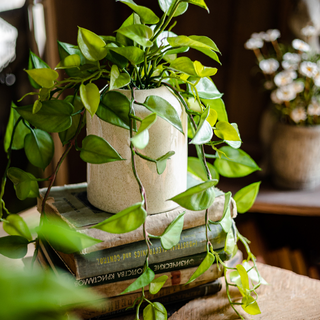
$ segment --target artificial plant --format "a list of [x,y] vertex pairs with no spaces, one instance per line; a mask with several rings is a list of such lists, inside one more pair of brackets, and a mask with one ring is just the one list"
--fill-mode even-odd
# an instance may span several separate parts
[[[135,90],[167,86],[180,102],[188,115],[190,144],[195,146],[197,157],[190,157],[188,163],[188,174],[190,186],[186,191],[170,199],[186,209],[195,210],[207,210],[202,222],[206,225],[207,255],[189,281],[193,281],[214,263],[224,266],[229,301],[237,314],[242,318],[231,299],[228,289],[230,285],[237,286],[243,296],[241,306],[248,313],[255,314],[260,312],[256,299],[256,290],[262,281],[255,263],[256,259],[249,249],[248,240],[239,234],[232,222],[229,206],[231,193],[225,193],[225,207],[222,220],[214,222],[208,218],[208,209],[213,203],[217,192],[222,193],[216,188],[220,175],[228,177],[242,177],[260,169],[251,157],[240,149],[241,141],[237,125],[229,123],[222,97],[211,78],[217,72],[216,68],[203,66],[201,62],[192,60],[183,54],[190,50],[196,50],[219,63],[219,51],[215,43],[206,36],[194,36],[176,35],[173,31],[175,24],[171,19],[184,13],[191,4],[209,11],[204,0],[158,0],[164,15],[159,19],[148,7],[138,5],[131,0],[118,0],[131,8],[133,12],[116,31],[115,36],[101,36],[79,26],[77,45],[58,42],[61,62],[53,69],[31,51],[27,72],[31,83],[36,90],[25,95],[35,95],[36,99],[32,105],[20,106],[12,105],[10,117],[4,143],[8,161],[1,187],[1,217],[3,225],[9,236],[0,239],[0,253],[15,257],[23,257],[28,244],[44,237],[57,249],[67,253],[76,252],[99,241],[48,222],[44,207],[62,161],[73,148],[79,151],[81,159],[90,163],[104,163],[121,160],[121,155],[105,140],[94,135],[86,136],[81,143],[78,136],[85,123],[86,115],[90,117],[97,116],[103,120],[129,130],[132,169],[141,193],[141,202],[129,207],[94,227],[113,233],[123,233],[131,231],[143,225],[144,238],[149,250],[152,245],[152,238],[160,238],[163,249],[171,249],[179,240],[183,225],[183,212],[169,225],[161,236],[150,235],[145,226],[147,211],[146,194],[135,165],[136,156],[155,163],[159,174],[164,172],[166,163],[175,155],[171,152],[156,160],[143,155],[138,151],[147,145],[148,128],[160,117],[177,127],[181,125],[180,120],[169,103],[163,99],[150,95],[142,105],[153,112],[143,120],[134,114]],[[49,184],[43,200],[40,225],[37,231],[38,237],[34,240],[21,216],[8,212],[2,199],[7,177],[12,181],[19,199],[39,196],[38,181],[48,180]],[[144,300],[149,303],[143,311],[145,319],[167,319],[166,311],[161,303],[146,301],[143,288],[149,284],[152,294],[160,290],[166,279],[154,279],[154,273],[149,267],[147,253],[143,274],[126,289],[124,293],[142,288],[142,295],[136,302],[136,318],[139,319],[140,306]],[[51,132],[59,132],[60,140],[66,148],[53,173],[47,178],[37,178],[28,172],[9,166],[14,149],[24,148],[29,162],[44,170],[51,161],[54,151]],[[220,258],[218,252],[214,251],[208,237],[211,223],[220,223],[227,235],[224,251],[232,255],[236,253],[238,239],[244,244],[248,254],[247,260],[236,268],[229,268]],[[253,203],[259,188],[258,182],[239,190],[234,196],[239,213],[247,211]],[[129,99],[119,92],[111,91],[120,88],[130,89],[133,97]],[[73,90],[73,95],[64,96],[69,89]],[[232,269],[231,279],[226,272]],[[206,159],[214,159],[213,165]],[[249,276],[253,281],[250,287]],[[61,80],[58,71],[62,74]]]

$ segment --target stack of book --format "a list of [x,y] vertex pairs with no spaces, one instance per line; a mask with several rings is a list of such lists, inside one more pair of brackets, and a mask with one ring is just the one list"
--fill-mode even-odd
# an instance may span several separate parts
[[[83,319],[103,319],[102,316],[121,315],[134,310],[127,310],[140,295],[139,290],[123,295],[119,295],[143,273],[143,267],[148,249],[144,239],[142,227],[134,231],[123,234],[112,234],[90,227],[106,219],[112,215],[95,208],[88,202],[86,194],[86,183],[52,188],[49,198],[46,203],[45,212],[48,219],[57,220],[64,223],[71,228],[102,241],[78,253],[68,254],[57,251],[45,241],[40,242],[40,247],[37,254],[37,260],[42,267],[66,272],[74,277],[75,285],[85,290],[95,290],[106,298],[101,300],[100,309],[92,310],[82,308],[76,311]],[[146,221],[146,227],[148,232],[155,235],[161,235],[169,223],[182,212],[185,211],[183,229],[179,243],[170,250],[165,250],[161,247],[160,240],[153,238],[149,253],[149,267],[156,273],[156,278],[165,275],[169,277],[161,290],[156,295],[152,295],[146,287],[145,295],[148,300],[155,300],[167,305],[174,302],[176,306],[190,299],[208,294],[213,294],[221,289],[221,283],[219,279],[223,273],[223,268],[214,264],[203,274],[191,283],[186,284],[206,255],[206,237],[204,221],[204,211],[197,212],[189,211],[179,207],[169,212],[149,215]],[[223,252],[226,236],[220,224],[212,224],[209,236],[214,250],[221,251],[220,256],[224,260],[231,258]],[[220,194],[208,211],[210,220],[217,221],[222,217],[224,206],[224,195]],[[236,208],[232,200],[230,206],[231,217],[236,217]],[[40,193],[38,204],[39,210],[42,204],[44,189]]]

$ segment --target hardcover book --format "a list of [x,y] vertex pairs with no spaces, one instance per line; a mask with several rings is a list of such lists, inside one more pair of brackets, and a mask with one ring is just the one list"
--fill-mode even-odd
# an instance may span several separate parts
[[[136,230],[123,234],[112,234],[90,227],[105,220],[113,215],[96,208],[89,203],[87,199],[87,183],[79,183],[81,184],[68,185],[61,187],[53,187],[50,192],[50,196],[46,202],[45,211],[48,219],[58,219],[64,222],[71,228],[95,238],[104,241],[81,251],[82,255],[83,254],[119,246],[144,240],[142,226]],[[205,219],[205,211],[191,211],[178,207],[172,211],[147,216],[146,221],[146,228],[150,234],[157,235],[161,235],[165,229],[180,213],[185,212],[183,229],[188,229],[204,225]],[[210,221],[217,221],[221,219],[223,215],[225,198],[224,194],[217,189],[215,201],[208,211]],[[229,207],[230,213],[232,218],[236,217],[237,213],[235,202],[231,199]],[[38,199],[38,211],[41,212],[42,200],[46,190],[45,188],[40,190],[40,196]]]

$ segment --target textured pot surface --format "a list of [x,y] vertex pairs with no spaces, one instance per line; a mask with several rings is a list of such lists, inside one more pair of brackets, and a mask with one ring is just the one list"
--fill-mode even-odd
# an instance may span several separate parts
[[290,189],[312,189],[320,185],[320,126],[308,127],[300,127],[281,124],[277,124],[275,130],[271,144],[271,157],[272,177],[275,184],[280,187]]
[[[178,204],[167,200],[186,190],[187,180],[187,117],[185,111],[176,98],[165,86],[156,89],[142,90],[135,90],[135,97],[138,102],[144,102],[147,96],[156,95],[168,101],[176,110],[180,117],[185,135],[180,132],[166,121],[159,117],[149,130],[149,145],[139,152],[155,160],[170,151],[176,152],[167,162],[166,169],[160,176],[157,172],[155,163],[147,161],[135,155],[137,173],[146,191],[147,203],[147,210],[149,214],[164,212],[176,208]],[[91,117],[87,114],[87,133],[101,136],[111,144],[125,160],[102,164],[88,164],[87,170],[88,190],[88,199],[91,204],[107,212],[116,213],[136,203],[141,201],[141,197],[138,184],[133,174],[131,161],[130,138],[129,130],[115,126],[101,120],[97,116]],[[134,104],[136,115],[142,119],[152,113],[144,107]],[[131,90],[116,90],[130,98]]]

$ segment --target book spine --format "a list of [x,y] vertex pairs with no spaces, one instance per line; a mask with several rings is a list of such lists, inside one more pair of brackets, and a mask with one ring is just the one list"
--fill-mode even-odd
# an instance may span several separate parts
[[[87,278],[83,279],[76,280],[76,286],[84,286],[88,285],[92,286],[101,285],[107,283],[111,283],[125,280],[134,279],[140,276],[143,272],[143,267],[129,269]],[[188,268],[192,267],[196,267],[200,265],[200,264],[206,256],[206,252],[188,257],[184,257],[158,263],[149,265],[150,268],[157,274],[165,272],[171,272]],[[227,260],[228,255],[226,255],[224,251],[220,254],[221,260]]]
[[[77,279],[81,279],[128,269],[142,267],[144,264],[148,249],[145,241],[140,241],[125,245],[93,252],[86,254],[69,254],[59,253],[62,258],[68,265],[75,274]],[[164,250],[159,239],[153,239],[153,244],[150,249],[149,254],[149,263],[154,264],[176,258],[180,258],[206,252],[206,228],[204,225],[182,231],[179,243],[169,250]],[[224,248],[226,234],[223,230],[220,224],[212,224],[209,233],[209,238],[215,251]]]
[[[195,298],[202,297],[214,294],[220,291],[222,287],[221,280],[217,279],[215,281],[185,290],[174,292],[173,294],[171,288],[163,288],[157,295],[153,295],[148,291],[145,292],[145,298],[151,301],[156,301],[162,303],[167,308],[167,312],[174,312],[177,308],[177,304],[182,302],[185,303]],[[125,309],[133,305],[134,301],[142,295],[139,293],[130,294],[111,298],[101,301],[97,310],[86,310],[88,309],[77,310],[77,314],[84,319],[97,320],[103,320],[110,319],[111,316],[123,316],[135,312],[135,308]],[[141,311],[146,306],[145,302],[142,306]]]
[[[93,290],[106,296],[107,297],[111,297],[119,295],[122,292],[131,284],[137,279],[130,279],[126,280],[120,281],[116,283],[108,283],[92,287],[83,287],[83,290]],[[163,287],[175,286],[187,283],[190,278],[197,269],[197,267],[192,267],[186,269],[160,273],[155,276],[155,278],[165,275],[168,277]],[[217,264],[213,264],[208,270],[197,278],[197,281],[204,281],[209,282],[217,279],[222,276],[223,272],[222,266],[217,267]],[[148,290],[148,285],[145,289]],[[141,289],[136,291],[141,292]]]

